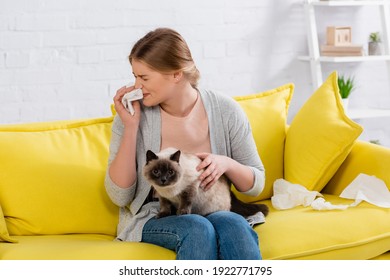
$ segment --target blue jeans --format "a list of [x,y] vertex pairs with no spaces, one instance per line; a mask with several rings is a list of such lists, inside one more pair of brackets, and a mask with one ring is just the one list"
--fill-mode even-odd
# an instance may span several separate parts
[[224,211],[220,211],[211,214],[205,217],[198,215],[192,214],[176,216],[170,216],[158,219],[153,218],[146,223],[143,229],[142,242],[158,245],[166,248],[175,251],[178,260],[210,260],[214,259],[235,260],[257,260],[261,259],[260,250],[258,244],[258,237],[256,233],[242,216],[232,212]]

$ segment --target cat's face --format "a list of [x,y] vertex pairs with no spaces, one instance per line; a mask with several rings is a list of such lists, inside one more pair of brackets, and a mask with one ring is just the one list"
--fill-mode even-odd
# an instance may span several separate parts
[[179,164],[180,151],[178,151],[168,157],[160,157],[151,151],[149,149],[146,154],[147,158],[147,162],[143,170],[144,176],[152,185],[160,187],[168,187],[176,184],[180,180],[182,170]]

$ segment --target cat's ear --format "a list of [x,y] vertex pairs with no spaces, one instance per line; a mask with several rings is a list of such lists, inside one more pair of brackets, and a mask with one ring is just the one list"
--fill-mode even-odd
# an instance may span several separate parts
[[148,162],[152,160],[158,159],[158,157],[155,153],[150,150],[148,150],[146,154],[146,163],[150,163]]
[[181,155],[181,151],[179,149],[178,151],[171,155],[170,158],[172,161],[175,161],[179,163],[180,155]]

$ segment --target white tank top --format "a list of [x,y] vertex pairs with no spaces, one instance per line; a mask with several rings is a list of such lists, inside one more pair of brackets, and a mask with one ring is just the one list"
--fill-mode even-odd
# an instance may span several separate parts
[[169,114],[160,108],[162,125],[161,128],[161,150],[169,147],[173,147],[181,150],[182,152],[189,153],[211,152],[210,138],[207,114],[204,107],[202,100],[199,94],[196,102],[190,113],[184,117],[177,117]]

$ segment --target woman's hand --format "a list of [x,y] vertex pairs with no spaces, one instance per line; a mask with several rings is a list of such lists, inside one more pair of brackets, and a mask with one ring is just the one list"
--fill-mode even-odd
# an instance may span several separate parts
[[197,167],[197,171],[204,169],[199,178],[201,182],[199,186],[205,190],[210,189],[227,170],[229,166],[229,158],[224,156],[207,153],[198,153],[196,154],[202,161]]
[[125,127],[129,127],[138,128],[138,127],[140,120],[140,106],[139,101],[133,101],[132,104],[135,112],[134,115],[131,115],[122,104],[122,99],[125,94],[135,89],[134,85],[130,87],[123,86],[123,87],[118,90],[117,90],[116,94],[113,99],[114,101],[115,110],[120,117]]

